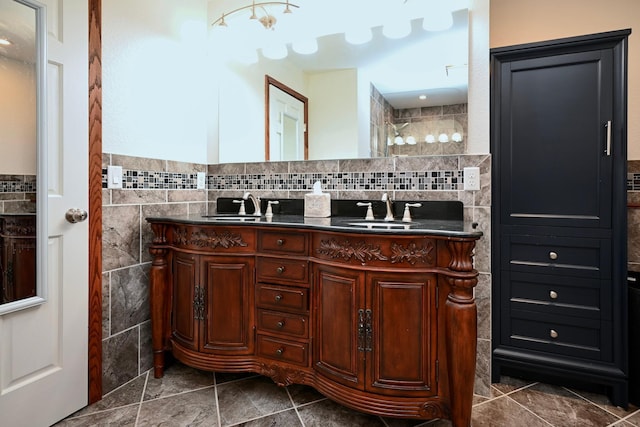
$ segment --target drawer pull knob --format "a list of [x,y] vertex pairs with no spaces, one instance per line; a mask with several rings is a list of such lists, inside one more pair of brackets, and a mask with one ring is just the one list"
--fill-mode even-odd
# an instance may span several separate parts
[[285,241],[283,240],[285,239],[278,239],[276,242],[277,245],[279,246],[283,246]]
[[278,322],[277,321],[276,327],[280,329],[284,327],[285,323],[285,321],[283,320]]
[[279,348],[276,350],[276,354],[278,355],[282,355],[284,353],[284,349],[283,348]]
[[558,258],[558,254],[557,253],[552,251],[552,252],[549,253],[549,258],[552,260],[556,260]]
[[558,332],[552,329],[550,331],[550,337],[554,339],[558,338],[559,335]]
[[557,292],[552,290],[552,291],[549,292],[549,294],[550,298],[555,300],[556,298],[557,300],[558,296]]
[[280,302],[282,299],[283,298],[282,295],[279,294],[274,297],[274,298],[276,302]]
[[276,270],[278,274],[283,274],[285,271],[285,267],[283,266],[281,266],[276,269]]

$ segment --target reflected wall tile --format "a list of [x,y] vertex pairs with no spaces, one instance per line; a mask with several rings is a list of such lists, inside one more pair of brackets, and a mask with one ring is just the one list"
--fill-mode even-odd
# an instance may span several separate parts
[[109,189],[102,189],[102,206],[111,205],[111,190]]
[[629,209],[627,214],[628,220],[628,261],[632,263],[640,263],[640,209],[636,208]]
[[222,164],[216,164],[208,165],[207,170],[207,175],[219,175],[240,174],[244,174],[246,171],[246,167],[244,163],[224,163]]
[[[426,157],[403,157],[395,159],[395,171],[434,171],[457,170],[459,169],[459,156],[442,156],[430,157],[424,156]],[[427,145],[438,145],[436,144],[424,144]]]
[[111,154],[107,153],[102,153],[102,166],[101,164],[102,169],[106,169],[109,164],[110,166],[111,158]]
[[385,158],[383,159],[348,159],[339,161],[339,166],[340,172],[392,172],[394,169],[394,165],[393,158]]
[[150,319],[149,298],[149,264],[142,266],[139,265],[111,272],[111,333],[115,334]]
[[102,374],[103,378],[102,385],[102,392],[105,394],[125,383],[138,376],[138,356],[139,328],[136,327],[106,339],[102,343]]
[[110,284],[109,273],[103,273],[102,276],[102,335],[103,339],[108,337],[111,333],[110,324],[111,315],[110,310]]
[[264,174],[285,173],[289,173],[289,162],[262,162],[258,163],[246,163],[246,174]]
[[125,169],[134,170],[159,171],[166,171],[166,160],[146,158],[115,154],[111,154],[111,165],[117,166],[121,166]]
[[295,161],[289,162],[289,173],[320,173],[339,172],[339,160],[323,160],[321,161]]
[[140,262],[140,210],[139,206],[126,206],[109,206],[103,207],[103,238],[102,242],[103,252],[103,271],[107,271],[133,265]]
[[627,162],[627,172],[630,173],[640,173],[640,160],[631,160]]
[[181,162],[177,161],[168,160],[167,162],[166,171],[176,173],[188,173],[207,172],[207,165],[198,163]]
[[481,272],[491,272],[491,215],[490,208],[479,207],[475,207],[473,211],[474,215],[473,221],[478,222],[478,230],[482,231],[483,235],[476,243],[474,262],[474,267]]

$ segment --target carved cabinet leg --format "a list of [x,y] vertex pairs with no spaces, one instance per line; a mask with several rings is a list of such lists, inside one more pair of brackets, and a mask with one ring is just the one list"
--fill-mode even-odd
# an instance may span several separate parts
[[[165,331],[168,326],[168,320],[166,316],[168,312],[166,305],[168,303],[167,299],[168,279],[169,281],[167,256],[168,252],[166,248],[151,246],[149,250],[153,258],[150,273],[150,303],[152,334],[152,341],[154,372],[154,377],[159,378],[163,376],[165,361],[165,344],[166,335]],[[159,224],[152,225],[155,235],[154,244],[161,243],[164,239],[164,228]]]

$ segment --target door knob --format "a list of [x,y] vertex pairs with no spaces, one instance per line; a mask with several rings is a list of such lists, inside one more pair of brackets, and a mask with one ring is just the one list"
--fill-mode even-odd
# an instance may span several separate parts
[[85,210],[77,208],[71,208],[66,212],[65,216],[66,220],[70,223],[76,223],[81,222],[86,220],[88,216],[88,214]]

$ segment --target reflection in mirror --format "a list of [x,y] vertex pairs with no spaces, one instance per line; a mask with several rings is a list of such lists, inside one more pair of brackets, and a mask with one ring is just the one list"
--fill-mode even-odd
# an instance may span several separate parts
[[[468,61],[468,1],[428,2],[420,0],[394,0],[384,1],[354,0],[348,3],[338,0],[315,1],[301,0],[292,2],[300,7],[285,15],[277,6],[256,8],[255,16],[264,20],[249,19],[252,10],[224,16],[226,27],[213,26],[211,33],[219,95],[218,133],[211,149],[218,143],[219,163],[261,161],[268,158],[256,141],[268,137],[269,129],[254,121],[255,102],[266,97],[261,82],[267,74],[307,97],[309,102],[308,160],[464,153],[466,144]],[[451,6],[447,21],[436,30],[432,18],[437,15],[431,7],[437,3]],[[228,1],[212,4],[211,22],[228,10]],[[265,21],[273,24],[269,29],[263,28]],[[276,50],[272,44],[277,41],[282,45]],[[357,39],[368,31],[369,37]],[[397,135],[394,128],[404,128]]]
[[0,313],[8,312],[41,302],[45,294],[44,285],[36,269],[45,250],[41,246],[45,202],[37,193],[37,188],[41,188],[44,142],[44,52],[45,29],[44,6],[32,0],[0,0],[0,94],[0,148],[3,154],[0,158],[0,280],[1,284],[0,303]]
[[307,136],[308,118],[307,98],[292,89],[269,76],[265,76],[265,159],[273,161],[291,161],[308,159],[308,140]]

